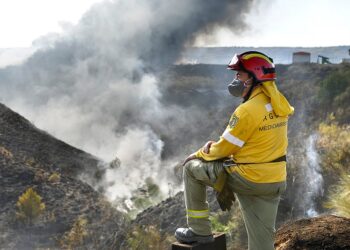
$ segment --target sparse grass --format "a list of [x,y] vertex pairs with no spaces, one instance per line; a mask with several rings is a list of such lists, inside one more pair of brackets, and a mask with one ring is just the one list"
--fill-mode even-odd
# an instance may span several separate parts
[[49,174],[42,169],[38,168],[36,168],[35,171],[34,180],[35,182],[39,182],[39,183],[47,181]]
[[55,172],[53,173],[49,176],[48,181],[52,183],[56,183],[60,182],[61,176],[59,173]]
[[240,249],[244,246],[244,242],[246,242],[247,238],[243,219],[239,207],[237,202],[230,212],[224,212],[220,211],[210,217],[211,224],[213,232],[222,232],[226,234],[227,238],[227,245],[228,249]]
[[60,242],[61,247],[65,249],[75,249],[78,247],[82,246],[84,242],[84,239],[89,235],[86,226],[88,221],[84,218],[83,217],[79,217],[74,223],[70,231],[66,232],[63,236]]
[[[323,157],[321,162],[324,171],[329,173],[333,175],[335,174],[339,176],[343,172],[350,172],[350,126],[348,125],[339,126],[336,122],[332,122],[329,124],[321,123],[319,127],[319,132],[320,136],[317,143],[317,147]],[[333,120],[332,116],[330,119]]]
[[0,146],[0,155],[2,155],[4,157],[8,159],[12,159],[13,158],[13,154],[9,150],[2,146]]
[[30,157],[25,160],[25,164],[28,166],[35,166],[36,162],[34,158],[32,157]]
[[350,174],[343,173],[339,182],[337,185],[333,186],[329,195],[329,200],[324,204],[326,208],[333,209],[338,215],[350,218]]
[[42,198],[31,188],[28,188],[19,198],[16,204],[18,210],[16,214],[17,219],[25,223],[27,223],[32,224],[34,220],[40,216],[43,212],[45,209],[45,204],[41,202]]
[[212,230],[215,232],[222,232],[227,233],[231,230],[236,227],[236,225],[230,221],[230,215],[226,212],[221,212],[221,211],[213,215],[211,215],[209,219],[210,219]]
[[129,200],[127,197],[123,197],[115,201],[114,204],[120,208],[118,209],[125,210],[129,218],[134,218],[141,211],[147,209],[147,208],[160,202],[164,198],[162,194],[158,185],[154,181],[151,177],[147,177],[144,183],[141,187],[137,189],[132,191],[132,196]]
[[172,241],[174,241],[174,238],[169,236],[161,236],[157,227],[152,225],[147,227],[137,226],[133,227],[131,231],[128,233],[127,238],[128,250],[159,250],[168,249]]
[[330,175],[336,184],[331,187],[328,196],[328,200],[324,203],[324,207],[334,210],[340,216],[350,217],[350,140],[350,125],[338,125],[333,116],[329,116],[329,124],[321,123],[319,127],[319,131],[320,137],[317,145],[322,157],[321,163],[323,170],[329,177]]

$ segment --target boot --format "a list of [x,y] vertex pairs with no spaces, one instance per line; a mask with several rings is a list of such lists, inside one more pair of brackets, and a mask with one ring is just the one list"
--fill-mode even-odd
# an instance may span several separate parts
[[199,235],[195,233],[189,228],[178,228],[175,233],[175,238],[181,243],[198,243],[202,244],[214,242],[214,240],[213,235],[208,235],[202,236],[204,235]]

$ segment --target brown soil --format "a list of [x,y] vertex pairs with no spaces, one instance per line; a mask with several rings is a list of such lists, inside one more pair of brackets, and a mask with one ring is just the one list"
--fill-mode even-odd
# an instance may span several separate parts
[[277,232],[275,242],[275,246],[276,250],[311,250],[350,249],[350,218],[347,218],[330,215],[318,217],[315,218],[303,219],[283,225]]

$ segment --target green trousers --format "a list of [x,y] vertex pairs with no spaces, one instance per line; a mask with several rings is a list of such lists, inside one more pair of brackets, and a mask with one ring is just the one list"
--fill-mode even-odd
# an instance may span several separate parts
[[[245,179],[233,171],[226,180],[238,199],[248,235],[248,244],[249,250],[267,250],[274,249],[274,243],[275,223],[280,196],[286,189],[286,182],[272,183],[254,183]],[[206,187],[214,185],[220,172],[224,170],[222,161],[204,162],[197,160],[190,160],[184,167],[183,175],[184,179],[185,197],[185,201],[187,213],[187,222],[189,227],[196,233],[200,235],[208,235],[212,233],[209,218],[209,209],[207,200]]]

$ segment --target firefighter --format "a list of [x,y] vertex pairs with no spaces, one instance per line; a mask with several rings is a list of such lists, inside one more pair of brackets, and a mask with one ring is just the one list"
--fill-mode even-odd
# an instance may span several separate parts
[[277,88],[275,83],[276,77],[275,67],[272,59],[262,53],[255,51],[249,51],[238,55],[234,55],[227,68],[236,71],[234,79],[228,86],[229,92],[234,96],[243,98],[243,102],[238,106],[230,118],[226,129],[217,141],[209,141],[201,149],[187,157],[183,164],[184,189],[188,228],[178,228],[175,233],[177,240],[184,243],[208,243],[214,241],[209,220],[209,211],[206,192],[206,186],[212,186],[217,192],[217,198],[222,210],[230,210],[233,201],[237,197],[243,217],[248,237],[248,246],[250,250],[267,250],[274,249],[274,241],[275,223],[280,196],[286,189],[286,157],[288,141],[287,136],[288,117],[293,114],[294,109]]

